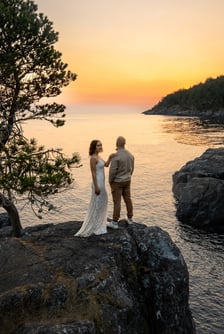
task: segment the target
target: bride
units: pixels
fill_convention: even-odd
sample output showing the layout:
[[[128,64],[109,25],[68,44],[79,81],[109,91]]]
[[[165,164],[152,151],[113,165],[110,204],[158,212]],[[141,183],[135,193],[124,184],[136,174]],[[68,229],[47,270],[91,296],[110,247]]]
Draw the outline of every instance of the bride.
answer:
[[[98,155],[103,151],[102,147],[102,143],[98,140],[92,140],[90,144],[89,150],[90,162],[90,168],[92,176],[92,189],[91,198],[87,212],[82,226],[78,232],[73,236],[87,237],[93,234],[97,235],[107,233],[107,229],[106,225],[107,221],[107,213],[108,197],[107,192],[105,186],[105,177],[104,166],[108,167],[113,156],[113,154],[111,154],[106,162]]]

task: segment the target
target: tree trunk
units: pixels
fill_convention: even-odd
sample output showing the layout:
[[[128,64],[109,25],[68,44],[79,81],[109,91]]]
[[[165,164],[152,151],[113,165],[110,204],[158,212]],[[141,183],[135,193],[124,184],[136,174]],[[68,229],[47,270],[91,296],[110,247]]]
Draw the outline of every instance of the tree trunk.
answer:
[[[8,199],[1,194],[0,195],[0,205],[7,211],[9,218],[11,224],[13,229],[13,236],[16,237],[20,237],[22,228],[18,211],[13,202]]]

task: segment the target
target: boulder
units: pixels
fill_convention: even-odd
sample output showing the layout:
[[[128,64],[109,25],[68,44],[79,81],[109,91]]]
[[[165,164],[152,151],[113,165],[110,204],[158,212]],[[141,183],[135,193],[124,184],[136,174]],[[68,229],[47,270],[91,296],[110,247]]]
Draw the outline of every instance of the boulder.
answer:
[[[183,222],[195,227],[210,231],[224,232],[224,177],[224,148],[211,148],[213,149],[208,149],[199,157],[194,160],[189,162],[173,175],[173,192],[176,202],[176,214],[178,219]]]
[[[188,302],[189,296],[189,277],[187,267],[182,255],[167,233],[158,227],[148,227],[143,224],[126,225],[125,221],[121,221],[118,230],[108,229],[108,233],[100,236],[93,235],[87,238],[74,237],[82,222],[69,222],[57,224],[40,225],[25,228],[21,238],[0,237],[0,244],[1,253],[0,264],[1,272],[0,279],[0,334],[72,333],[139,334],[187,334],[196,333]]]

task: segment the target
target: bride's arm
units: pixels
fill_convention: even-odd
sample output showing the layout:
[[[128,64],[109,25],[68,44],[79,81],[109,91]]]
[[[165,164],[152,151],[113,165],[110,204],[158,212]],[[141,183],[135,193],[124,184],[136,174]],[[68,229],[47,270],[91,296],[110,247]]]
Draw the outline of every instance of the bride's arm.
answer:
[[[97,160],[93,157],[91,157],[90,160],[90,167],[92,175],[92,178],[95,189],[95,194],[98,195],[100,194],[100,190],[97,183],[96,172],[96,168]]]
[[[105,163],[105,167],[108,167],[109,166],[112,159],[116,154],[117,153],[114,153],[110,154],[106,162]]]

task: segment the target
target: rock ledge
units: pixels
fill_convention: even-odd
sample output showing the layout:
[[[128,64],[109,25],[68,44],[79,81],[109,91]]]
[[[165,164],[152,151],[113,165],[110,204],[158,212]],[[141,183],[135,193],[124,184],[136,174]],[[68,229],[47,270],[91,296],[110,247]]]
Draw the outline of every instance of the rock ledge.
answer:
[[[208,149],[199,157],[187,163],[178,171],[173,176],[173,191],[176,201],[177,211],[176,213],[179,220],[195,227],[205,230],[214,232],[223,233],[224,231],[224,207],[223,203],[224,193],[224,147],[219,148]]]
[[[184,260],[180,252],[167,233],[157,227],[148,227],[142,224],[135,224],[127,226],[124,220],[117,231],[109,229],[107,234],[99,236],[92,236],[88,238],[74,238],[74,234],[81,226],[81,222],[69,222],[53,225],[42,225],[26,228],[21,239],[4,237],[0,238],[1,257],[0,262],[1,273],[0,278],[0,334],[72,333],[139,334],[155,333],[164,334],[187,334],[196,333],[188,302],[189,292],[188,271]]]

